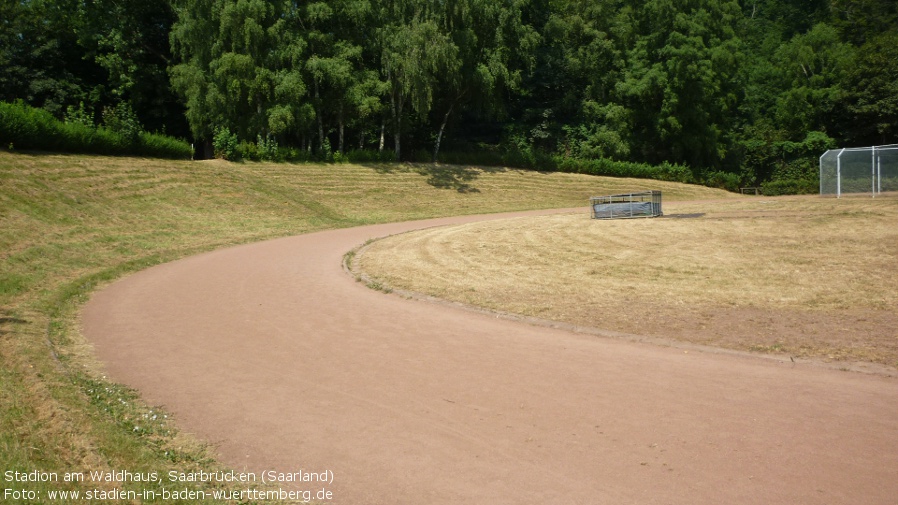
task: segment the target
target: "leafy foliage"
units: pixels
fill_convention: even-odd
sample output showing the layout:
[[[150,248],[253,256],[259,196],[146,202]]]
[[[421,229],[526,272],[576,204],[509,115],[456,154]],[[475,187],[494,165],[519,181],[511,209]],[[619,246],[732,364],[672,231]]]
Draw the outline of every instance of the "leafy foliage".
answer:
[[[818,154],[808,135],[828,138],[827,146],[898,143],[898,2],[883,0],[466,0],[443,2],[408,0],[265,1],[261,0],[169,0],[147,3],[125,0],[86,2],[38,0],[0,4],[0,99],[26,101],[72,123],[102,123],[133,138],[135,124],[155,131],[190,132],[197,142],[212,146],[217,132],[229,131],[228,157],[271,158],[345,160],[348,153],[376,149],[379,160],[389,148],[394,159],[496,161],[550,169],[554,157],[688,167],[692,178],[727,187],[795,177],[804,180]],[[492,146],[466,152],[467,145]]]
[[[813,194],[819,192],[819,182],[811,179],[777,179],[762,183],[761,188],[761,192],[767,196],[772,196],[794,194]]]
[[[214,135],[213,142],[214,153],[217,158],[221,158],[229,160],[235,160],[239,159],[239,141],[237,135],[233,133],[226,127],[222,127],[217,129]]]
[[[125,102],[121,102],[115,106],[105,108],[102,115],[103,121],[103,125],[108,129],[118,134],[128,141],[133,143],[137,141],[143,129],[135,113],[129,105]]]
[[[894,30],[873,36],[857,52],[857,61],[847,77],[848,110],[854,119],[849,137],[859,145],[869,145],[894,143],[898,137],[898,30]]]
[[[20,101],[12,104],[0,102],[0,145],[23,149],[116,155],[132,155],[179,159],[190,159],[194,150],[185,142],[161,135],[148,133],[138,130],[126,134],[104,127],[97,127],[80,121],[64,122],[58,120],[46,110],[31,107]]]

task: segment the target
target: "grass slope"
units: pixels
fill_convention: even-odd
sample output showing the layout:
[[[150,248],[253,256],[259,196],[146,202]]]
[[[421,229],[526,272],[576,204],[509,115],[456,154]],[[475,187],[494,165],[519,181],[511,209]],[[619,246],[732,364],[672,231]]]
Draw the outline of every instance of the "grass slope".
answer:
[[[218,161],[198,162],[79,156],[14,154],[0,151],[0,432],[0,471],[77,473],[91,470],[143,472],[218,468],[203,447],[180,433],[162,410],[143,404],[136,393],[104,379],[77,327],[77,309],[94,289],[114,279],[152,265],[224,246],[330,228],[451,215],[586,205],[588,196],[640,189],[662,189],[666,199],[736,198],[719,190],[654,181],[598,178],[580,175],[448,166],[236,164]],[[53,490],[123,489],[134,491],[158,488],[159,484],[29,483],[11,482],[6,487],[36,491],[43,502]]]

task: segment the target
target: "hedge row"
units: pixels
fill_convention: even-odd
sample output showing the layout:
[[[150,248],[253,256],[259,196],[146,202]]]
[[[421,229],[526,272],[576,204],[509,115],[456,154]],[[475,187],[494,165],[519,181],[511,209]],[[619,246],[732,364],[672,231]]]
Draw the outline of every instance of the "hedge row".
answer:
[[[803,179],[785,179],[783,180],[776,180],[765,182],[761,184],[761,193],[767,196],[787,195],[802,194],[815,194],[820,191],[819,180]]]
[[[83,124],[62,122],[43,109],[34,108],[20,101],[15,103],[0,103],[0,148],[49,151],[86,154],[142,156],[175,159],[191,159],[193,152],[191,145],[184,141],[158,134],[141,132],[134,136],[128,137],[102,127],[94,128]]]

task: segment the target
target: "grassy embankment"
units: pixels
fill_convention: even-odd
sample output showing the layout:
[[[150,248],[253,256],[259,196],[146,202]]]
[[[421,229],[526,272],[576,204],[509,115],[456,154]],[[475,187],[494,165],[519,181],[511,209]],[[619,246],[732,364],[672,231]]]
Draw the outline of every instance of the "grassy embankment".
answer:
[[[240,164],[54,155],[0,153],[0,425],[0,471],[88,472],[92,470],[140,472],[218,468],[208,449],[178,430],[163,410],[143,403],[136,393],[106,380],[78,329],[77,310],[93,290],[107,282],[152,265],[223,246],[330,228],[441,216],[541,208],[584,206],[591,195],[646,188],[664,190],[666,199],[732,197],[715,189],[669,183],[514,170],[394,165],[298,165]],[[49,490],[123,489],[136,491],[159,488],[159,484],[29,483],[4,482],[4,488],[36,491],[44,501]]]

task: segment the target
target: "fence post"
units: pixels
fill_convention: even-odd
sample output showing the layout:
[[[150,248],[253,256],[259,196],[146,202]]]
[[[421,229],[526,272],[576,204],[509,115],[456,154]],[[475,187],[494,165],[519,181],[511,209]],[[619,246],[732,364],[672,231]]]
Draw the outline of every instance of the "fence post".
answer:
[[[871,189],[872,197],[875,198],[876,194],[876,146],[872,146],[871,149],[872,156],[871,177]]]
[[[843,148],[839,153],[837,157],[837,172],[836,176],[837,180],[837,191],[836,195],[839,199],[841,195],[841,157],[846,148]]]

